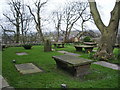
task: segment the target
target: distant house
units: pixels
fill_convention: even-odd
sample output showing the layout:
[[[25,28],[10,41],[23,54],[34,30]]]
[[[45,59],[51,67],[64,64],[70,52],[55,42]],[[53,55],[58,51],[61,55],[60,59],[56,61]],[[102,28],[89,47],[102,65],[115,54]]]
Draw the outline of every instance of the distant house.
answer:
[[[63,36],[60,36],[58,40],[58,42],[63,42],[64,38]]]

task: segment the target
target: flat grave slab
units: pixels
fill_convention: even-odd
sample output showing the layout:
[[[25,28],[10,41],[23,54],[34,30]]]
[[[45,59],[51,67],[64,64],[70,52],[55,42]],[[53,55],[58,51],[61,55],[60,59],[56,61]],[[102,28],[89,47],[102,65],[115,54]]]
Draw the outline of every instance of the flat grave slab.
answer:
[[[70,52],[64,54],[69,55],[76,56],[80,56],[80,54],[72,53],[68,53]]]
[[[29,55],[25,52],[19,52],[15,53],[18,55]]]
[[[56,52],[62,53],[66,55],[78,56],[80,56],[80,54],[72,53],[65,51],[58,51]]]
[[[77,77],[82,76],[86,74],[88,74],[89,69],[91,64],[93,61],[87,59],[81,58],[75,56],[69,55],[62,55],[58,56],[53,56],[52,59],[53,57],[56,62],[57,68],[63,69],[64,70],[68,72],[72,75]]]
[[[25,74],[35,73],[39,72],[43,72],[44,71],[38,68],[38,67],[31,63],[27,63],[23,64],[16,64],[15,66],[20,73]]]
[[[57,52],[65,54],[69,52],[66,51],[57,51]]]

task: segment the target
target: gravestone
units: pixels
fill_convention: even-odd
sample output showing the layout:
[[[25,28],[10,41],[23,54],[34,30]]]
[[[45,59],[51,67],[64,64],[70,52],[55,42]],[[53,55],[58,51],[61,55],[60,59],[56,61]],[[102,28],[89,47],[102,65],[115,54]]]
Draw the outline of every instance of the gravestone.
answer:
[[[44,44],[44,52],[48,52],[52,51],[51,47],[51,43],[50,40],[46,40]]]
[[[86,59],[77,57],[76,56],[68,55],[60,55],[58,56],[53,56],[52,59],[53,57],[56,62],[57,68],[58,68],[62,69],[66,71],[72,75],[77,77],[82,76],[83,76],[89,73],[88,70],[89,72],[90,66],[93,61],[91,60]]]
[[[18,55],[29,55],[25,52],[19,52],[15,53]]]
[[[72,53],[65,51],[58,51],[56,52],[62,53],[66,55],[76,56],[80,56],[80,54]]]
[[[5,78],[0,75],[0,90],[3,88],[10,86],[9,85],[7,81],[6,82]]]
[[[66,51],[57,51],[57,52],[65,54],[69,52]]]
[[[65,55],[77,56],[77,57],[81,55],[80,54],[72,53],[68,53],[70,52],[64,54],[67,54]]]
[[[15,66],[20,73],[23,74],[27,74],[40,72],[44,71],[40,69],[33,64],[31,63],[27,63],[23,64],[15,64]]]

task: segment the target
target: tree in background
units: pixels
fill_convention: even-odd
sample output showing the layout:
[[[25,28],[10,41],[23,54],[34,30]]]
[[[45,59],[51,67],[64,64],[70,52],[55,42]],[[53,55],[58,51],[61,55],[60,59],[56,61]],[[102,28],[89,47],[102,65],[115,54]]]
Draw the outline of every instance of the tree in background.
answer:
[[[41,10],[47,2],[48,1],[42,2],[40,1],[42,0],[39,0],[34,3],[34,4],[36,8],[36,12],[34,13],[29,5],[26,6],[28,7],[30,12],[33,17],[34,21],[36,25],[36,29],[39,34],[40,37],[42,42],[44,42],[44,36],[42,30],[41,26],[42,28],[41,21]]]
[[[69,5],[68,3],[64,10],[64,14],[63,18],[66,26],[65,29],[64,43],[65,41],[66,43],[69,38],[70,34],[70,33],[73,27],[79,19],[81,19],[83,23],[89,20],[90,17],[86,18],[82,18],[85,17],[85,14],[88,15],[87,10],[87,9],[89,6],[87,2],[84,2],[80,1],[78,2],[71,2]]]
[[[11,23],[15,26],[16,30],[16,43],[19,43],[20,31],[20,13],[21,3],[17,1],[12,0],[7,4],[9,4],[11,12],[11,14],[7,15],[9,14],[3,14],[9,21]],[[12,16],[9,15],[13,14],[12,15]]]
[[[60,35],[61,25],[62,17],[62,13],[60,11],[57,11],[53,12],[53,21],[55,25],[55,28],[57,32],[57,35],[56,42],[58,42]]]
[[[101,19],[100,15],[97,8],[95,0],[92,0],[92,3],[91,0],[89,0],[90,8],[91,13],[93,17],[95,23],[101,33],[101,39],[99,44],[97,53],[94,55],[100,59],[106,60],[112,57],[110,56],[113,56],[113,49],[114,49],[113,47],[115,44],[117,34],[118,30],[119,21],[120,17],[120,12],[119,14],[120,10],[120,1],[118,0],[116,0],[115,6],[114,7],[112,11],[111,12],[111,16],[110,21],[108,26],[105,26]]]
[[[20,22],[21,24],[20,25],[22,37],[22,43],[24,43],[25,45],[26,40],[25,40],[27,32],[29,31],[29,27],[31,22],[32,22],[32,18],[30,14],[28,13],[26,12],[28,12],[25,4],[23,3],[22,2],[20,13],[19,11],[20,15]]]
[[[17,31],[15,33],[16,43],[19,43],[20,39],[20,31],[22,34],[22,42],[24,42],[24,37],[29,28],[29,23],[31,19],[29,14],[28,16],[27,9],[26,11],[24,3],[20,0],[10,0],[10,2],[8,3],[10,7],[10,12],[9,13],[5,13],[3,14],[8,20],[16,29],[15,31]],[[5,30],[5,27],[2,26],[3,30]]]
[[[75,37],[77,37],[79,40],[85,34],[88,33],[86,32],[86,26],[85,26],[86,25],[86,22],[91,21],[92,22],[93,20],[92,20],[91,14],[88,9],[89,9],[89,3],[88,2],[84,2],[84,3],[78,3],[76,2],[78,6],[76,6],[76,8],[75,8],[76,10],[79,11],[80,6],[82,6],[82,7],[84,11],[83,11],[83,13],[79,13],[80,16],[79,22],[80,21],[78,25],[81,28],[81,31],[77,30],[79,33]],[[79,4],[82,4],[82,5]],[[79,5],[80,5],[80,6]],[[79,7],[79,8],[78,7]],[[81,25],[80,25],[81,24]]]

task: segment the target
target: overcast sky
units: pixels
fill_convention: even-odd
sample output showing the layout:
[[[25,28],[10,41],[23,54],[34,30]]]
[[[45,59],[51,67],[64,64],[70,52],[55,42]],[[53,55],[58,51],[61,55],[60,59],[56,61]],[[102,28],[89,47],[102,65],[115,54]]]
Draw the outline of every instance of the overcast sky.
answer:
[[[115,2],[117,0],[94,0],[97,2],[97,6],[100,13],[102,19],[105,25],[108,25],[110,18],[110,10],[111,12],[113,8],[115,4]],[[60,7],[60,6],[64,5],[65,2],[70,1],[76,1],[74,0],[48,0],[49,2],[48,3],[50,4],[47,5],[48,11],[50,11]],[[0,0],[0,17],[1,19],[3,17],[2,13],[3,15],[3,11],[7,9],[7,4],[5,3],[9,0]],[[96,26],[90,23],[88,23],[88,25],[92,25],[93,26],[89,28],[93,29],[97,29]],[[27,1],[27,3],[32,4],[31,2],[36,0],[26,0],[24,1],[26,2]]]

